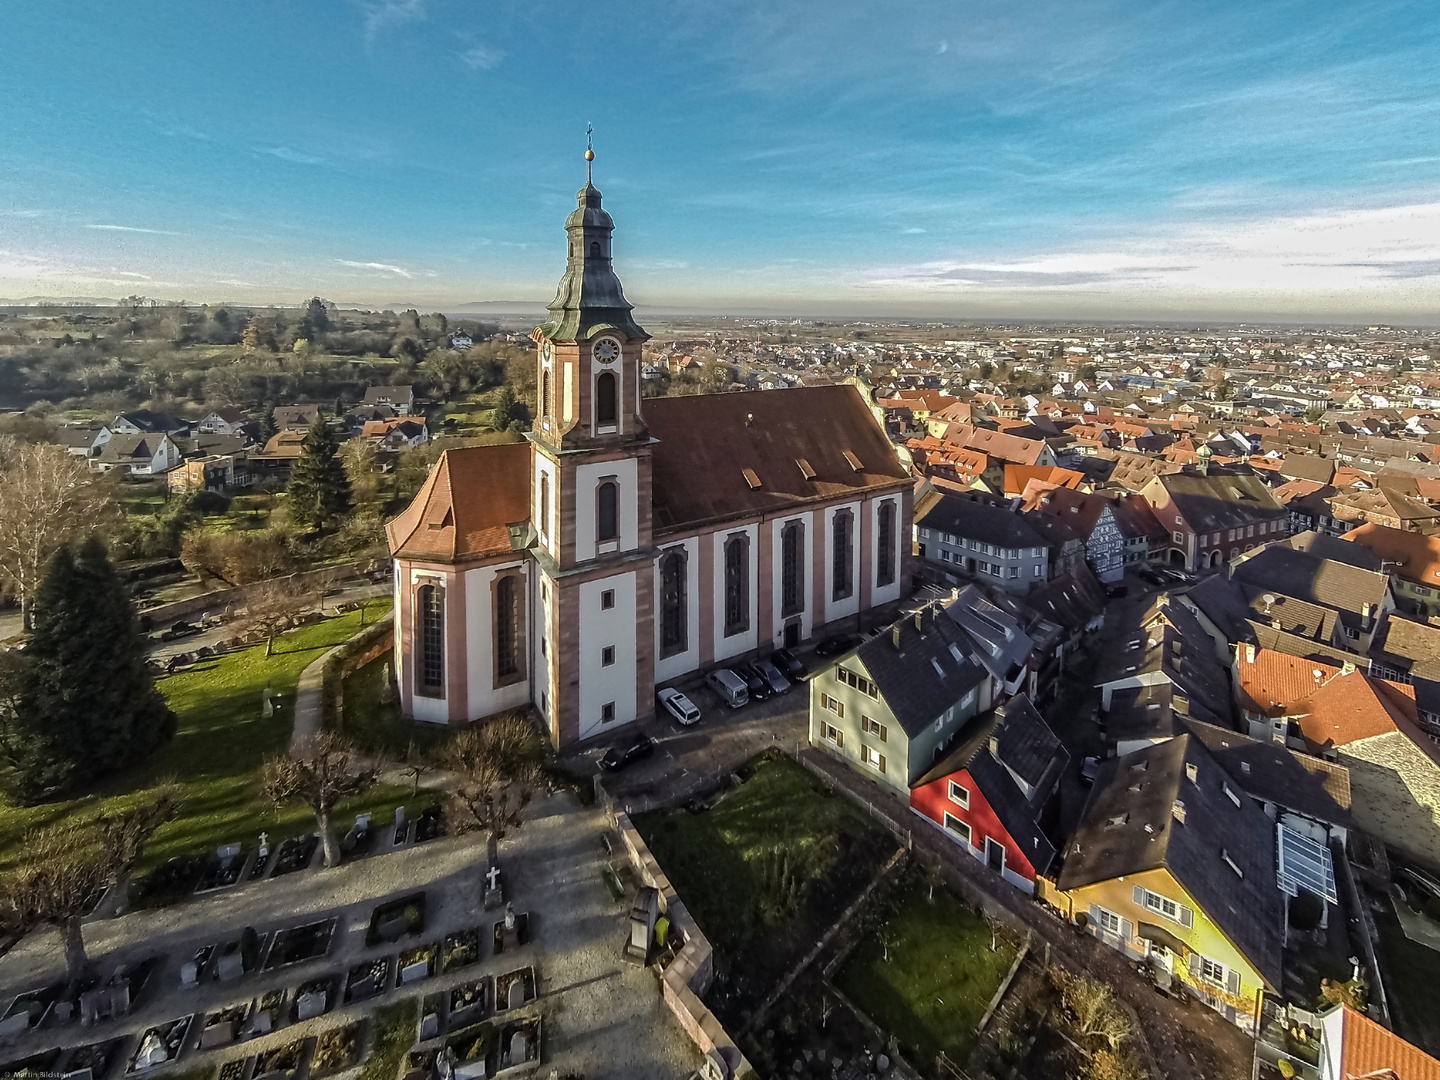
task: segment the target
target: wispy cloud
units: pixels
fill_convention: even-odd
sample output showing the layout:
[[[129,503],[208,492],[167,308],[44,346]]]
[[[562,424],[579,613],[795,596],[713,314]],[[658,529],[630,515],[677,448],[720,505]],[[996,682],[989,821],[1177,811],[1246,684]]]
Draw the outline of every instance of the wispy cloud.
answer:
[[[172,236],[182,236],[182,233],[166,230],[106,223],[89,223],[84,225],[85,229],[129,233]]]
[[[310,165],[322,165],[327,163],[326,158],[301,152],[282,145],[273,147],[258,147],[258,152],[272,156],[291,163]]]
[[[42,210],[28,209],[6,209],[0,211],[0,215],[19,218],[38,218],[44,216],[47,212]]]
[[[462,63],[473,70],[488,70],[496,66],[506,55],[504,51],[482,44],[478,44],[470,47],[458,54]]]
[[[411,280],[415,276],[415,272],[396,265],[376,262],[355,261],[344,259],[336,259],[338,264],[353,268],[373,271]]]
[[[426,16],[427,0],[378,0],[361,4],[364,15],[364,39],[367,48],[373,47],[381,34],[403,24],[423,20]]]

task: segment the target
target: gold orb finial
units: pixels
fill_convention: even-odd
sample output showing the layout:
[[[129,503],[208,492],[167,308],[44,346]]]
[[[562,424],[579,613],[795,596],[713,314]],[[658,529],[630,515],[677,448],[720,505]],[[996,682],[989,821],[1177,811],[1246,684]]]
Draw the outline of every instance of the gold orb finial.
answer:
[[[584,157],[587,162],[590,162],[594,160],[594,154],[593,149],[587,149],[585,152]]]

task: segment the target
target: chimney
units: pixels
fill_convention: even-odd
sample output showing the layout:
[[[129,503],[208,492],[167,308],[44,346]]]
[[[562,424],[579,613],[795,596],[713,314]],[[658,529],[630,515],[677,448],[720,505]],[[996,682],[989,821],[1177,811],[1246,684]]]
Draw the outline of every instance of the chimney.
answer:
[[[1188,716],[1190,704],[1187,696],[1180,694],[1172,694],[1172,706],[1175,713],[1184,716]]]
[[[1245,649],[1245,659],[1248,664],[1255,664],[1256,649],[1254,644],[1246,644]]]
[[[914,615],[914,624],[917,631],[923,631],[923,620],[924,608],[915,610]]]
[[[748,428],[752,426],[754,421],[753,413],[747,413],[745,420],[745,426]]]
[[[892,642],[894,647],[899,650],[901,642],[901,623],[897,622],[892,628]]]
[[[1342,663],[1341,671],[1341,675],[1348,675],[1357,670],[1356,665],[1352,662],[1347,660]]]

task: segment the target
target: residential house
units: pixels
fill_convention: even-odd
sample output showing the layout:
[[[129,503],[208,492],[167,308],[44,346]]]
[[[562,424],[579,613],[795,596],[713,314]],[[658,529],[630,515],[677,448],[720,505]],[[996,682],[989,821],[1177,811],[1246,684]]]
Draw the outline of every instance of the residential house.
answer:
[[[972,654],[985,667],[991,678],[990,700],[998,702],[1032,689],[1030,664],[1035,643],[1022,627],[1019,619],[990,600],[978,585],[972,583],[956,591],[952,600],[945,608],[946,614],[966,632],[976,647]]]
[[[449,340],[451,349],[457,351],[467,351],[473,347],[474,341],[472,336],[468,333],[464,331],[457,331],[452,333]]]
[[[1440,613],[1440,536],[1430,536],[1380,525],[1364,524],[1346,533],[1343,539],[1369,549],[1382,560],[1381,567],[1389,573],[1397,604],[1400,609],[1424,617]]]
[[[964,575],[984,578],[1008,591],[1020,593],[1049,578],[1050,551],[1048,542],[1023,516],[1008,507],[990,502],[980,495],[937,494],[916,509],[915,522],[918,555],[935,571],[948,575]]]
[[[1421,623],[1394,613],[1388,614],[1374,637],[1370,650],[1369,675],[1413,687],[1420,727],[1433,739],[1440,740],[1440,627],[1432,623]]]
[[[1115,582],[1124,578],[1126,546],[1117,518],[1116,501],[1099,494],[1087,494],[1065,488],[1059,488],[1041,495],[1035,514],[1055,516],[1069,523],[1084,536],[1085,559],[1101,582]]]
[[[1342,492],[1327,499],[1330,509],[1330,516],[1343,526],[1352,527],[1358,524],[1371,524],[1415,532],[1430,532],[1440,525],[1440,510],[1420,499],[1383,485],[1375,490]]]
[[[87,458],[96,458],[105,443],[111,438],[113,433],[108,426],[102,425],[97,427],[64,425],[56,430],[56,443],[65,447],[70,454]]]
[[[179,465],[183,455],[167,434],[116,434],[103,444],[99,454],[93,461],[94,467],[103,473],[118,469],[124,474],[138,477],[163,475]]]
[[[1228,727],[1233,717],[1225,665],[1217,655],[1215,643],[1193,610],[1172,598],[1161,598],[1141,616],[1139,630],[1102,657],[1095,684],[1101,689],[1101,710],[1110,711],[1117,692],[1157,684],[1172,684],[1172,693],[1185,701],[1184,713]],[[1147,708],[1153,699],[1147,698],[1142,702]]]
[[[1232,561],[1229,576],[1252,606],[1257,607],[1262,617],[1286,630],[1359,653],[1367,652],[1382,615],[1396,608],[1387,575],[1320,555],[1318,546],[1302,550],[1277,542]]]
[[[409,385],[379,386],[368,386],[362,401],[362,408],[370,409],[379,407],[390,408],[397,416],[408,416],[414,413],[415,398],[413,386]]]
[[[1267,999],[1267,1021],[1256,1043],[1254,1076],[1280,1075],[1279,1061],[1286,1060],[1296,1080],[1440,1080],[1440,1061],[1349,1005],[1339,1003],[1318,1014],[1276,1005]],[[1295,1051],[1290,1029],[1303,1024],[1309,1030],[1315,1065]]]
[[[218,492],[237,487],[248,487],[252,481],[248,465],[248,455],[241,451],[236,453],[220,454],[210,454],[182,460],[178,466],[167,474],[168,491],[179,493],[191,493],[202,490]]]
[[[1242,552],[1288,535],[1288,514],[1261,479],[1249,471],[1219,471],[1219,467],[1210,467],[1208,472],[1182,472],[1160,475],[1146,483],[1140,492],[1150,504],[1157,520],[1171,535],[1165,550],[1167,561],[1192,571],[1219,567],[1224,559],[1238,557]]]
[[[914,784],[910,792],[911,809],[938,827],[980,861],[1022,891],[1033,894],[1035,878],[1048,870],[1055,856],[1054,832],[1059,810],[1059,784],[1070,759],[1067,751],[1029,700],[1021,694],[989,714],[974,718],[961,734],[959,743]]]
[[[1276,993],[1281,985],[1286,903],[1276,876],[1276,826],[1217,761],[1199,738],[1185,734],[1110,760],[1096,780],[1077,828],[1066,843],[1057,880],[1039,882],[1038,895],[1128,959],[1149,961],[1161,985],[1179,985],[1246,1031],[1256,1030],[1261,992]]]
[[[191,422],[172,415],[146,410],[138,410],[118,415],[107,425],[115,434],[189,435],[191,427]]]
[[[244,413],[234,406],[225,406],[208,413],[198,422],[197,429],[201,434],[240,435],[248,420]]]
[[[1331,507],[1328,500],[1339,493],[1338,489],[1331,485],[1301,479],[1286,482],[1274,489],[1274,497],[1290,513],[1290,532],[1295,533],[1317,530],[1337,537],[1353,527],[1353,523],[1338,520],[1331,516]]]
[[[278,475],[282,477],[287,476],[292,465],[301,456],[308,429],[288,429],[280,431],[269,439],[262,450],[249,454],[249,459],[252,470],[257,476]]]
[[[810,679],[810,742],[864,774],[907,797],[914,782],[931,769],[972,717],[991,708],[989,672],[973,655],[973,645],[964,631],[935,604],[897,622]]]
[[[361,437],[378,444],[382,449],[396,451],[412,449],[428,441],[428,429],[425,420],[401,419],[392,420],[374,420],[366,422],[361,432]]]
[[[317,417],[321,415],[322,406],[318,404],[306,405],[281,405],[273,407],[272,416],[278,432],[305,432],[312,426]]]

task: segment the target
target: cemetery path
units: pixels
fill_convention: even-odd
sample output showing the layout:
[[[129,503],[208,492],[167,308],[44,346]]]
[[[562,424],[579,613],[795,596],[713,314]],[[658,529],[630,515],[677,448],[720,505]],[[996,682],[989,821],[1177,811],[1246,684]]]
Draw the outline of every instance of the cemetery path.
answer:
[[[292,734],[290,749],[293,754],[318,734],[322,727],[324,711],[324,666],[330,657],[346,646],[342,643],[326,652],[305,667],[298,682]]]

